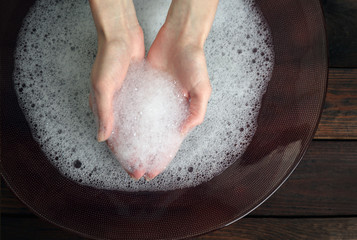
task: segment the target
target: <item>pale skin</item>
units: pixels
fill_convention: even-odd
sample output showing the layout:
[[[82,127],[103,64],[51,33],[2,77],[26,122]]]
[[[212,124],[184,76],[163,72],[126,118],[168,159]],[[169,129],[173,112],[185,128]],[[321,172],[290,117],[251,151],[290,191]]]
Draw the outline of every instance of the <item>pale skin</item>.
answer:
[[[189,110],[190,114],[180,130],[184,136],[196,126],[202,123],[206,112],[207,104],[211,94],[211,89],[203,47],[213,22],[219,0],[173,0],[167,15],[166,21],[157,35],[148,53],[147,59],[152,66],[173,75],[175,79],[181,83],[183,93],[187,96],[190,103]],[[131,61],[138,61],[143,59],[145,55],[144,38],[143,32],[138,22],[132,0],[89,0],[98,36],[98,53],[92,69],[91,78],[93,93],[96,100],[99,125],[97,138],[99,142],[106,141],[112,133],[114,120],[112,103],[114,94],[121,86],[125,78],[128,67]],[[127,172],[135,179],[141,178],[144,174],[152,179],[162,170],[150,172]]]

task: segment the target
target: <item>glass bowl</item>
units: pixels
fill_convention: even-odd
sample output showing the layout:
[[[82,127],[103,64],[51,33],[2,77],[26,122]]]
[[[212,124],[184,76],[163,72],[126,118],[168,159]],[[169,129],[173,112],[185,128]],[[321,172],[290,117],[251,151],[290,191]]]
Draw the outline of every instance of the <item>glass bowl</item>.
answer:
[[[129,192],[110,190],[101,190],[78,184],[62,176],[47,160],[39,145],[33,140],[29,127],[19,106],[13,85],[12,73],[14,66],[14,52],[17,34],[21,26],[21,22],[33,1],[18,1],[9,1],[8,7],[0,9],[7,21],[1,28],[1,131],[1,173],[8,185],[20,200],[28,206],[35,214],[60,227],[87,237],[103,239],[175,239],[196,236],[228,225],[240,219],[256,208],[278,189],[293,171],[301,159],[313,137],[320,117],[326,90],[327,78],[327,56],[324,20],[319,1],[285,0],[257,0],[256,3],[260,8],[271,29],[275,53],[275,64],[271,80],[263,98],[258,120],[258,127],[252,141],[241,158],[222,173],[211,180],[195,187],[178,190],[157,192]]]

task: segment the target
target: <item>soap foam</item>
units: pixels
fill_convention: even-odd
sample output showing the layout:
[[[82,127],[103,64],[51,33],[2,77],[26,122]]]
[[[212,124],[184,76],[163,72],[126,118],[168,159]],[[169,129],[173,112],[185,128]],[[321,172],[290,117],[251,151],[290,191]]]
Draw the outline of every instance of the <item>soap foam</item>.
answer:
[[[260,12],[251,0],[228,0],[220,1],[212,28],[205,45],[205,51],[212,88],[212,94],[208,107],[204,123],[194,129],[183,142],[176,156],[164,172],[150,182],[142,179],[136,182],[129,177],[112,154],[105,143],[96,143],[96,126],[88,102],[90,72],[96,53],[96,33],[89,6],[88,1],[70,1],[38,0],[25,19],[19,34],[15,56],[15,64],[14,79],[20,105],[29,123],[34,138],[41,146],[48,159],[62,174],[79,183],[99,188],[132,191],[147,191],[169,190],[194,186],[209,180],[220,173],[242,155],[254,135],[257,125],[256,121],[258,114],[261,100],[271,76],[274,63],[274,55],[270,30]],[[146,51],[148,50],[164,20],[170,1],[162,0],[134,0],[139,21],[144,30]]]
[[[145,60],[130,64],[125,80],[121,88],[115,95],[113,104],[114,112],[114,127],[113,132],[108,141],[109,146],[121,164],[128,172],[132,173],[135,171],[150,174],[146,177],[150,177],[156,172],[161,172],[174,157],[183,139],[183,137],[180,131],[189,114],[188,105],[188,100],[181,91],[181,87],[177,81],[169,74],[155,69],[147,62]]]

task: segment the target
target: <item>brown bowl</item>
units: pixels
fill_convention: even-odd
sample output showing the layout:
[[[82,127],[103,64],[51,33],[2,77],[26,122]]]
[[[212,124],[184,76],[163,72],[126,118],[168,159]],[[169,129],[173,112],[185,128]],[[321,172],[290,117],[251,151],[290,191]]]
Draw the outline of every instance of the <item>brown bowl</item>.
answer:
[[[17,36],[22,20],[33,1],[19,1],[8,1],[8,7],[0,9],[7,23],[0,29],[1,41],[1,166],[1,174],[12,190],[34,213],[56,225],[84,236],[95,238],[116,239],[131,239],[135,238],[158,239],[184,238],[201,234],[223,227],[243,217],[257,207],[279,188],[297,166],[311,141],[319,120],[326,90],[327,76],[327,54],[323,14],[318,0],[309,1],[295,0],[258,0],[257,2],[272,31],[275,54],[275,64],[272,78],[263,99],[258,119],[258,127],[251,143],[241,158],[222,173],[211,180],[198,186],[179,190],[160,192],[129,192],[110,190],[99,190],[91,187],[80,185],[62,176],[47,160],[39,145],[33,140],[29,127],[19,106],[13,85],[12,73],[14,66],[13,54]]]

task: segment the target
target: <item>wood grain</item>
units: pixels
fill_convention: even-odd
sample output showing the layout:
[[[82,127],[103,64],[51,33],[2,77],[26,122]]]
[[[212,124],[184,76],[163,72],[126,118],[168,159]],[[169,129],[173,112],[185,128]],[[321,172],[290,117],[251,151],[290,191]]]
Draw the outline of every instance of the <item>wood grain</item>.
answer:
[[[287,239],[291,240],[312,239],[357,239],[357,218],[292,218],[294,219],[286,218],[245,218],[240,221],[220,230],[210,233],[195,239],[211,239],[220,240],[231,239],[250,240],[254,239],[275,240],[283,240]]]
[[[315,135],[315,139],[357,139],[357,68],[351,69],[346,68],[342,69],[335,68],[329,70],[328,88],[324,107],[321,119],[317,131]]]
[[[306,154],[295,171],[289,178],[285,184],[269,199],[261,206],[252,213],[252,215],[261,216],[333,216],[337,215],[342,216],[353,215],[357,215],[357,193],[356,189],[357,177],[357,141],[313,141]]]
[[[288,180],[270,199],[257,209],[250,214],[253,216],[327,216],[335,215],[344,216],[357,215],[357,193],[356,188],[357,176],[357,141],[313,141],[305,156],[295,171]],[[2,187],[2,201],[1,205],[3,213],[10,214],[32,215],[28,209],[20,202],[16,199],[12,193],[7,187]]]
[[[248,240],[257,239],[273,240],[286,239],[294,240],[307,239],[357,239],[357,218],[245,218],[229,226],[193,239],[213,239],[217,240],[234,239]],[[66,239],[84,239],[72,233],[67,232],[37,218],[28,217],[18,218],[10,216],[2,216],[3,225],[1,234],[3,239],[9,240],[18,239],[26,240],[39,239],[63,240]]]
[[[357,67],[357,27],[356,29],[357,21],[357,1],[353,0],[323,0],[322,2],[326,23],[326,27],[329,49],[329,67]]]
[[[26,217],[6,216],[2,216],[1,219],[2,223],[1,234],[1,239],[8,240],[31,240],[35,239],[42,240],[49,240],[47,239],[56,240],[65,240],[72,239],[70,240],[82,239],[86,239],[81,237],[80,237],[73,233],[60,229],[57,227],[36,217]]]
[[[31,215],[32,215],[32,212],[16,197],[5,183],[3,179],[1,179],[1,213],[12,214]]]

